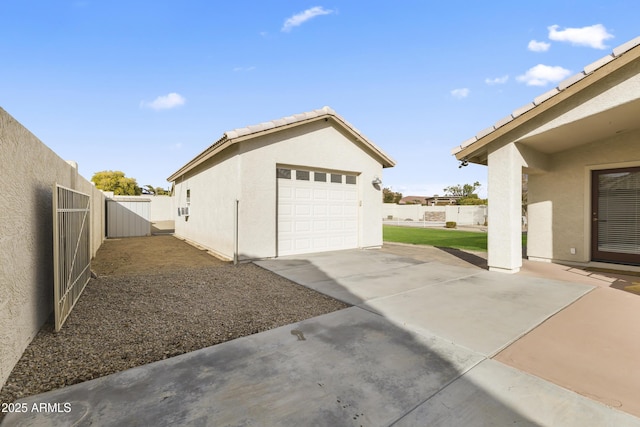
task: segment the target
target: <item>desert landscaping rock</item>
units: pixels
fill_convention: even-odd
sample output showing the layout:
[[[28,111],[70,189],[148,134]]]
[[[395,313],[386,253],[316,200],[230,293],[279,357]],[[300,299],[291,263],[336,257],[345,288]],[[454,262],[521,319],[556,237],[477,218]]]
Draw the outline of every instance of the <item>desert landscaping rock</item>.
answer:
[[[264,331],[344,308],[345,304],[294,283],[251,263],[233,266],[170,235],[105,241],[91,266],[99,277],[91,280],[61,331],[55,334],[52,322],[47,322],[29,345],[0,392],[0,402],[12,402],[19,398],[78,383],[252,334]]]

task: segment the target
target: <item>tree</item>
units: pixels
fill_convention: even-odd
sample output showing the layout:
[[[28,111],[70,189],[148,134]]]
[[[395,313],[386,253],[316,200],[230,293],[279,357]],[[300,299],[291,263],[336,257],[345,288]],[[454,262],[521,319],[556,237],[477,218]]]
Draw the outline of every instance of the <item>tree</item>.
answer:
[[[398,203],[402,197],[402,193],[397,192],[393,192],[391,188],[383,188],[382,192],[383,194],[383,202],[386,203]]]
[[[480,199],[477,194],[477,190],[481,187],[481,184],[477,181],[472,184],[456,185],[451,186],[444,188],[445,194],[447,195],[460,197],[457,201],[457,205],[483,205],[488,203],[487,199]]]
[[[481,187],[481,184],[477,181],[473,184],[455,185],[444,188],[443,191],[445,191],[445,195],[458,196],[465,198],[475,194],[477,189]]]
[[[159,196],[157,195],[170,195],[170,191],[166,190],[161,187],[154,187],[151,185],[145,185],[142,189],[143,194],[147,194]]]
[[[91,180],[95,184],[98,189],[105,191],[112,191],[116,195],[142,195],[142,190],[138,185],[136,179],[126,177],[124,173],[120,171],[114,171],[108,170],[104,171],[96,172],[93,176]]]

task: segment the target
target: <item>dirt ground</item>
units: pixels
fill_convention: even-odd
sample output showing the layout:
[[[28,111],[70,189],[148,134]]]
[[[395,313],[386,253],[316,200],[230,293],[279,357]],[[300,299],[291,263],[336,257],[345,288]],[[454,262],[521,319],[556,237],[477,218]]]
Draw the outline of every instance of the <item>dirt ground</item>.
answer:
[[[60,332],[55,333],[52,320],[46,323],[27,348],[0,392],[0,402],[10,403],[17,399],[85,381],[263,331],[290,324],[347,307],[343,303],[292,282],[251,263],[235,265],[221,260],[170,235],[106,240],[92,263],[92,270],[97,273],[97,278],[91,279]]]
[[[100,275],[150,274],[173,271],[177,269],[209,267],[220,267],[229,266],[230,264],[213,256],[206,251],[186,243],[181,240],[170,235],[159,235],[149,237],[135,238],[109,239],[102,245],[96,257],[92,262],[91,270]]]

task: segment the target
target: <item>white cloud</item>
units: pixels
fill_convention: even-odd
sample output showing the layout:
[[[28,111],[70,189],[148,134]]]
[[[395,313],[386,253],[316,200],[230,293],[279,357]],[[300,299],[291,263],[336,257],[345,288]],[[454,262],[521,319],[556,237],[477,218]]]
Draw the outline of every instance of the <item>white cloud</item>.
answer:
[[[233,68],[233,71],[236,72],[247,72],[255,70],[257,68],[254,66],[250,66],[248,67],[237,67]]]
[[[179,94],[174,92],[164,96],[157,97],[154,101],[150,102],[141,101],[140,106],[142,108],[149,108],[154,110],[158,110],[171,109],[185,104],[186,100],[184,97]]]
[[[289,32],[295,27],[299,26],[305,22],[317,16],[332,14],[334,10],[327,10],[320,6],[316,6],[294,15],[286,20],[281,30],[281,31],[285,32]]]
[[[537,40],[531,40],[528,45],[528,50],[535,52],[544,52],[548,51],[550,47],[550,43],[535,41]]]
[[[549,33],[549,39],[556,41],[568,42],[574,45],[591,47],[597,49],[604,49],[607,47],[603,42],[614,37],[602,24],[598,24],[580,28],[567,28],[563,30],[558,30],[559,26],[555,25],[548,27]]]
[[[520,82],[522,82],[529,86],[544,86],[552,82],[558,82],[569,76],[571,72],[569,70],[559,66],[551,66],[539,64],[529,69],[524,75],[519,75],[516,79]]]
[[[505,75],[501,77],[492,78],[494,79],[487,78],[485,79],[485,83],[489,85],[505,84],[508,81],[509,77],[508,75]]]
[[[459,89],[455,89],[450,92],[453,97],[460,99],[465,98],[469,95],[470,91],[468,88],[457,88]]]

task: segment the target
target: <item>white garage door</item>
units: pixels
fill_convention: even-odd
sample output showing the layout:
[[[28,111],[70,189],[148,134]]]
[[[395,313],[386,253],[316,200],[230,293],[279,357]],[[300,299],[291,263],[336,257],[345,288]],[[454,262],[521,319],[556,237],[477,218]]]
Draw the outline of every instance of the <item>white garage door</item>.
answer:
[[[358,200],[357,179],[356,175],[284,168],[278,168],[276,173],[278,184],[278,256],[354,248],[358,247]]]

